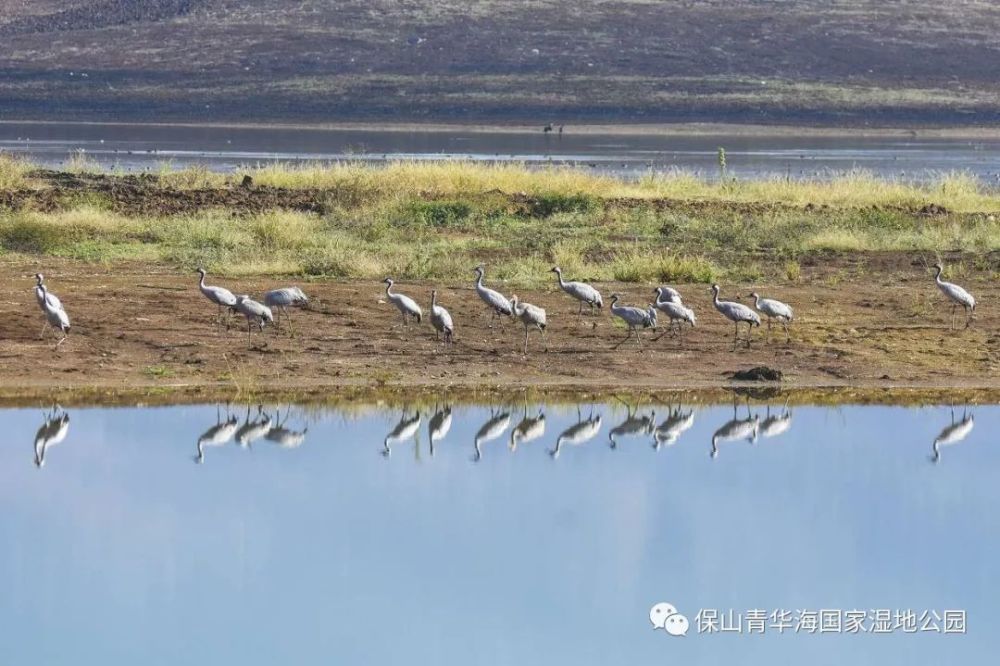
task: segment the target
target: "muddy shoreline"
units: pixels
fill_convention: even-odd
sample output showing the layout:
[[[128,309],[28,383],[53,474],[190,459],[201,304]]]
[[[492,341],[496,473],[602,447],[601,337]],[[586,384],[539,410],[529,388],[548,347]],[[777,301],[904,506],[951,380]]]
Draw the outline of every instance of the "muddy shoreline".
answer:
[[[457,321],[457,344],[449,348],[436,341],[430,325],[403,327],[377,282],[319,280],[299,283],[313,299],[310,309],[293,315],[297,335],[270,329],[249,348],[245,328],[236,320],[229,332],[212,325],[216,310],[197,290],[196,277],[166,266],[132,265],[99,266],[65,260],[4,259],[0,264],[0,279],[6,286],[0,321],[0,403],[39,404],[58,399],[70,403],[207,401],[229,396],[252,400],[287,397],[310,401],[432,398],[439,394],[474,400],[528,394],[556,398],[621,394],[668,395],[682,389],[687,396],[703,392],[725,399],[734,385],[771,394],[797,390],[817,401],[829,390],[849,401],[991,401],[1000,394],[1000,314],[984,307],[970,329],[952,329],[931,279],[898,271],[886,280],[876,300],[870,292],[867,268],[858,279],[829,283],[819,278],[780,288],[781,295],[796,306],[798,315],[789,343],[777,331],[767,345],[757,330],[753,347],[732,349],[732,326],[712,310],[706,284],[677,285],[699,315],[699,325],[680,338],[645,335],[641,353],[632,340],[615,349],[625,332],[613,323],[607,310],[599,316],[577,316],[574,304],[553,285],[521,294],[549,311],[548,351],[537,335],[530,336],[528,356],[522,355],[523,329],[514,321],[492,330],[471,285],[408,283],[404,290],[424,302],[434,287]],[[34,300],[32,275],[43,269],[54,293],[61,297],[74,323],[69,339],[56,351],[51,338],[40,340],[41,314]],[[283,278],[222,278],[220,282],[251,295],[293,281]],[[733,382],[732,372],[764,365],[782,371],[783,381],[766,384]],[[983,304],[1000,300],[1000,290],[988,279],[965,281]],[[598,284],[607,293],[618,290],[640,299],[644,284]]]

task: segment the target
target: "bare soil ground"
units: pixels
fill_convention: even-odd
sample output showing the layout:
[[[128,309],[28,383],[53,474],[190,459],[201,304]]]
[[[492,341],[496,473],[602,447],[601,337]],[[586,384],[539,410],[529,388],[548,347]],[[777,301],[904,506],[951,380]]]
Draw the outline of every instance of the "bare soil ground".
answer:
[[[5,286],[0,311],[0,394],[12,395],[61,389],[122,390],[232,387],[244,391],[340,392],[363,389],[443,389],[494,390],[526,387],[559,391],[656,390],[729,386],[732,372],[762,365],[782,371],[784,387],[849,386],[853,387],[1000,388],[1000,313],[989,305],[1000,300],[1000,288],[988,281],[963,281],[983,304],[971,328],[950,328],[948,308],[923,269],[908,269],[903,256],[885,256],[883,268],[858,279],[826,280],[823,275],[845,275],[845,259],[834,258],[812,272],[809,282],[775,292],[764,283],[754,288],[792,303],[797,312],[789,343],[777,328],[768,344],[755,328],[752,348],[733,348],[733,327],[713,310],[707,285],[678,285],[700,320],[697,328],[685,331],[683,339],[643,332],[641,353],[632,339],[616,347],[626,332],[612,322],[607,306],[601,316],[577,316],[575,303],[555,288],[518,295],[548,310],[549,324],[545,342],[533,330],[527,355],[522,355],[523,327],[513,320],[492,329],[471,284],[453,285],[403,284],[398,288],[428,307],[432,285],[455,318],[457,343],[450,347],[437,342],[430,324],[402,326],[398,312],[386,302],[378,282],[318,282],[301,284],[313,300],[310,309],[293,314],[294,331],[269,329],[248,347],[245,320],[233,318],[231,331],[213,324],[216,310],[197,290],[196,275],[180,274],[173,268],[144,265],[105,267],[49,259],[0,261],[0,280]],[[54,338],[39,339],[43,319],[33,295],[33,274],[42,269],[53,292],[61,297],[74,325],[66,343],[54,350]],[[652,298],[652,285],[601,284],[605,298],[619,289],[630,304],[645,304]],[[273,279],[216,280],[239,293],[257,294],[284,283]],[[723,297],[745,299],[749,287],[723,286]]]

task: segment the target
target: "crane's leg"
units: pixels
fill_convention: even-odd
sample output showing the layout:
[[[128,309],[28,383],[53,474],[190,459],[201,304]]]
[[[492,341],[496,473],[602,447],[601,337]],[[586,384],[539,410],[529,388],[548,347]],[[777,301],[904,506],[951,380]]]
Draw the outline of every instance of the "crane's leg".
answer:
[[[524,329],[524,342],[523,353],[525,356],[527,352],[528,334],[528,326],[529,325],[525,324]]]
[[[786,343],[790,343],[790,334],[788,324],[788,322],[784,320],[782,322],[784,329],[786,333]]]
[[[68,336],[67,336],[64,332],[62,336],[55,345],[55,349],[58,349],[61,344],[66,340]]]
[[[627,332],[625,337],[620,341],[611,348],[613,349],[618,349],[619,347],[630,339],[632,331],[631,327]]]
[[[748,322],[748,335],[746,341],[747,345],[748,350],[751,346],[752,331],[753,325],[751,322]]]
[[[289,330],[291,337],[295,337],[295,333],[291,315],[284,305],[281,308],[283,321],[287,320]]]
[[[772,319],[769,315],[767,318],[767,327],[765,337],[765,343],[770,340],[769,339],[772,323]],[[752,329],[752,324],[751,327]]]
[[[579,309],[578,316],[582,316],[583,312],[583,308],[584,302],[582,301],[580,301],[580,305]]]
[[[738,322],[734,322],[734,339],[733,350],[735,350],[738,343]]]
[[[633,332],[634,330],[635,336],[639,350],[641,351],[641,343],[639,335],[638,328],[636,327],[632,327]]]
[[[248,347],[252,349],[252,340],[251,336],[252,328],[252,324],[249,317],[247,319],[248,342]]]

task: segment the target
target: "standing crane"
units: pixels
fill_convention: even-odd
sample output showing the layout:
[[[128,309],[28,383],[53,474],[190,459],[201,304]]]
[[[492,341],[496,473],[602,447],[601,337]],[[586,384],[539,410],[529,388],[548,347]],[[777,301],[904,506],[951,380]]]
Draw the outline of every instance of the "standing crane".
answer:
[[[651,318],[649,312],[640,308],[631,306],[620,306],[617,304],[620,299],[620,294],[614,293],[611,297],[611,305],[610,307],[612,315],[622,319],[628,327],[628,331],[624,339],[614,346],[615,349],[628,340],[634,332],[637,344],[641,350],[641,344],[638,332],[638,328],[647,328],[655,326],[655,320]]]
[[[437,290],[432,290],[431,311],[431,322],[436,332],[436,337],[440,339],[443,333],[445,343],[454,343],[453,337],[454,329],[452,318],[447,309],[437,304]]]
[[[491,312],[490,325],[491,329],[494,317],[499,318],[502,328],[503,324],[502,316],[513,316],[513,309],[509,300],[498,292],[483,285],[484,273],[484,267],[481,265],[475,268],[473,272],[477,275],[475,286],[476,291],[480,298],[489,308]]]
[[[36,298],[40,293],[41,299],[40,303],[46,320],[47,326],[59,331],[63,335],[56,344],[57,349],[66,339],[70,330],[70,320],[59,299],[49,293],[46,286],[39,280],[36,290]],[[46,329],[43,327],[43,336]]]
[[[293,286],[276,289],[266,292],[263,300],[265,305],[271,308],[277,308],[281,313],[283,318],[287,318],[290,330],[293,336],[294,332],[292,325],[291,317],[287,309],[289,307],[307,307],[309,300],[302,290],[298,287]],[[276,320],[276,327],[278,323]]]
[[[626,419],[609,431],[609,445],[611,449],[617,449],[618,445],[617,437],[626,436],[632,436],[641,434],[650,435],[654,432],[655,426],[655,412],[651,412],[647,415],[640,416],[629,407],[627,414]]]
[[[655,307],[669,317],[668,332],[676,334],[683,330],[683,322],[689,322],[692,328],[696,326],[696,318],[693,310],[683,305],[677,292],[669,287],[657,287],[654,291],[657,296]],[[676,322],[676,332],[674,326]]]
[[[388,299],[400,312],[402,316],[404,326],[408,325],[409,318],[413,317],[419,324],[422,320],[422,310],[414,299],[402,294],[392,293],[394,282],[391,278],[387,277],[382,281],[386,286],[385,294]]]
[[[932,267],[936,269],[935,282],[940,290],[952,303],[952,327],[954,324],[954,317],[957,306],[961,305],[966,313],[966,328],[970,325],[975,312],[976,300],[968,291],[956,284],[944,281],[941,278],[943,268],[941,264],[936,264]]]
[[[757,292],[753,292],[748,296],[754,299],[756,309],[767,317],[767,328],[765,342],[769,337],[773,319],[777,319],[783,326],[786,333],[786,340],[790,342],[790,335],[788,329],[788,325],[793,319],[794,315],[791,307],[784,303],[775,299],[761,298]]]
[[[541,333],[543,343],[545,342],[546,314],[545,309],[531,304],[519,302],[518,298],[515,294],[511,299],[511,304],[515,317],[523,323],[525,331],[523,354],[527,354],[527,347],[529,327],[536,327]]]
[[[273,316],[270,308],[252,299],[247,295],[241,295],[236,298],[235,306],[236,311],[244,315],[247,321],[248,331],[248,346],[252,347],[252,326],[255,322],[262,334],[265,324],[273,322]]]
[[[760,326],[760,317],[749,307],[739,302],[727,301],[720,301],[719,296],[720,288],[718,284],[713,284],[711,288],[713,295],[713,303],[718,312],[734,323],[734,350],[739,339],[738,332],[740,323],[748,323],[748,335],[746,341],[748,349],[750,346],[750,338],[753,326]]]
[[[583,315],[583,308],[585,304],[590,306],[591,313],[593,314],[595,305],[598,309],[603,308],[603,302],[601,294],[592,286],[583,282],[574,281],[564,282],[561,269],[557,266],[550,270],[557,274],[558,283],[561,289],[573,298],[580,302],[579,315]]]
[[[218,306],[218,312],[217,323],[222,323],[223,308],[229,308],[230,312],[236,307],[236,297],[230,290],[217,286],[210,286],[205,284],[206,271],[202,268],[198,268],[197,271],[200,276],[199,289],[207,299]]]
[[[55,308],[62,309],[62,305],[60,299],[55,295],[47,291],[44,287],[44,275],[41,273],[35,273],[36,282],[35,295],[40,308],[45,312],[46,293],[48,299]],[[49,326],[48,321],[45,321],[38,337],[44,336],[45,330]]]

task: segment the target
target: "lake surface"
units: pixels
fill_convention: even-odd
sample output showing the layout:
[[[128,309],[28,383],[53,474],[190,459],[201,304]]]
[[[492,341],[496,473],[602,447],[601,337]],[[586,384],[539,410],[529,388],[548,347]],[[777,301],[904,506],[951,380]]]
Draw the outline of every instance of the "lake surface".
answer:
[[[860,168],[888,178],[923,181],[943,172],[966,171],[994,185],[1000,181],[1000,140],[983,139],[810,137],[806,136],[757,137],[725,135],[709,136],[683,136],[574,134],[570,125],[561,136],[557,133],[424,132],[267,128],[0,123],[0,150],[26,155],[41,164],[58,168],[79,150],[99,165],[131,171],[156,170],[165,164],[177,167],[200,163],[221,171],[271,162],[362,160],[377,162],[389,160],[475,160],[491,162],[521,162],[531,165],[565,164],[630,177],[675,169],[693,171],[710,178],[718,176],[717,149],[726,148],[729,174],[741,178],[762,177],[820,178]]]
[[[631,418],[622,404],[569,406],[528,405],[411,410],[377,407],[336,410],[234,407],[232,418],[214,405],[158,408],[73,409],[44,418],[40,409],[0,409],[6,440],[0,448],[0,626],[4,627],[0,661],[11,664],[556,664],[995,663],[1000,581],[1000,447],[995,446],[1000,408],[886,407],[794,408],[739,403],[708,407],[641,405]],[[712,613],[774,612],[763,633],[707,631]],[[650,607],[667,601],[690,621],[687,635],[673,636],[650,625]],[[842,630],[808,633],[809,614],[823,610],[843,618]],[[797,615],[806,630],[777,632],[782,610]],[[945,632],[944,611],[964,611],[965,629]],[[848,611],[868,617],[863,630],[847,632]],[[892,632],[872,631],[883,610],[895,618]]]

